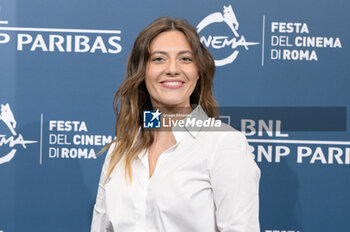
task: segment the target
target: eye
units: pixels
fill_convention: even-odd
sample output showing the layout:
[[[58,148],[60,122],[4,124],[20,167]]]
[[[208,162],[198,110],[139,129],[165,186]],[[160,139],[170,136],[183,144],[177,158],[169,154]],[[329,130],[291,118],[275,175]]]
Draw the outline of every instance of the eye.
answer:
[[[153,62],[159,63],[165,61],[165,58],[161,57],[154,57],[150,60]]]
[[[190,57],[186,57],[188,56],[184,57],[181,57],[180,59],[182,62],[189,63],[193,61],[194,60]]]

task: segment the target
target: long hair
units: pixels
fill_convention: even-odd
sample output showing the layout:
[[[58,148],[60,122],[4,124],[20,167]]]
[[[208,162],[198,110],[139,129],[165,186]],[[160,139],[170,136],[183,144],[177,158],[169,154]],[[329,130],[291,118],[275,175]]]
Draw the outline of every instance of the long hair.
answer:
[[[128,59],[126,76],[124,81],[114,96],[113,106],[117,117],[115,129],[116,139],[111,142],[117,144],[112,152],[106,179],[108,179],[118,162],[124,162],[125,166],[125,176],[132,179],[131,163],[142,150],[151,146],[154,140],[154,136],[152,130],[145,130],[142,126],[142,118],[144,110],[153,110],[149,94],[146,88],[145,79],[146,68],[150,58],[150,45],[153,39],[160,33],[173,30],[182,32],[185,36],[191,47],[193,53],[194,61],[198,68],[199,79],[193,92],[190,97],[190,105],[200,105],[209,117],[217,117],[218,115],[216,102],[213,95],[213,79],[215,71],[215,67],[214,60],[211,55],[207,50],[200,42],[197,32],[191,25],[184,20],[180,19],[174,19],[167,17],[160,17],[140,32],[135,41],[132,50]]]

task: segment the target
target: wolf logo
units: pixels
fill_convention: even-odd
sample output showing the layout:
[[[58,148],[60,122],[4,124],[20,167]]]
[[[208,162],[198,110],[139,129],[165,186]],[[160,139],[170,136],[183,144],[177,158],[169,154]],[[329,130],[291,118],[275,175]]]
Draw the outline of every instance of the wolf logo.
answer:
[[[2,120],[7,126],[11,132],[14,136],[17,135],[16,131],[14,130],[16,127],[16,122],[14,118],[13,114],[8,103],[4,105],[2,103],[1,105],[1,109],[0,120]]]
[[[237,50],[237,46],[243,46],[248,51],[248,46],[260,44],[257,42],[247,42],[244,36],[239,35],[238,31],[239,23],[233,10],[231,5],[223,7],[223,12],[216,12],[209,15],[202,20],[197,26],[197,32],[198,34],[206,27],[211,24],[216,23],[220,23],[224,22],[228,26],[232,32],[234,36],[232,39],[227,36],[213,36],[211,35],[207,38],[203,36],[199,39],[205,46],[210,47],[210,46],[214,49],[218,49],[230,46],[233,52],[227,57],[220,60],[215,60],[215,66],[222,66],[233,62],[239,54],[239,50]]]
[[[224,8],[223,13],[224,11],[223,18],[224,22],[228,25],[235,35],[237,37],[240,35],[237,32],[239,25],[239,24],[236,17],[235,13],[234,13],[231,5],[230,5],[227,7],[224,6]]]
[[[208,25],[212,23],[216,23],[225,22],[230,28],[236,37],[239,37],[239,35],[237,31],[239,26],[239,24],[235,14],[233,10],[231,5],[227,6],[224,6],[223,14],[220,12],[213,13],[204,18],[198,25],[197,28],[198,32],[200,31]]]
[[[37,141],[24,140],[22,135],[20,134],[17,136],[17,134],[15,130],[17,124],[10,107],[8,103],[4,105],[2,103],[1,106],[0,121],[3,121],[8,128],[11,132],[12,136],[8,138],[7,139],[5,135],[0,134],[0,147],[4,144],[9,144],[9,147],[13,147],[18,144],[22,145],[24,149],[25,147],[26,149],[26,144],[38,143],[37,142]],[[12,159],[15,155],[17,150],[13,148],[9,153],[1,157],[0,158],[0,164],[2,164],[11,161]],[[17,137],[15,138],[16,135]]]

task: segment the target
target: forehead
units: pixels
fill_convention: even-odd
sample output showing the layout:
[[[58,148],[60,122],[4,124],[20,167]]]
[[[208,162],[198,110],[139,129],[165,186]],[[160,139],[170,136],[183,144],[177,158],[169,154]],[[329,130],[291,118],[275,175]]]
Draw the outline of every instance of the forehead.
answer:
[[[150,45],[150,50],[151,52],[158,51],[180,51],[187,50],[192,51],[191,46],[187,39],[183,33],[179,31],[166,31],[168,32],[163,32],[156,36],[152,41]]]

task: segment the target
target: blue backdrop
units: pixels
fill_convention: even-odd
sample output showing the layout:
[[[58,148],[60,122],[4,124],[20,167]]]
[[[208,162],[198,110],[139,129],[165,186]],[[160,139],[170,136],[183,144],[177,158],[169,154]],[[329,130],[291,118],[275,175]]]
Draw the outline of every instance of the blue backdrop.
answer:
[[[97,152],[113,138],[115,118],[112,106],[113,95],[124,78],[127,58],[137,34],[156,18],[166,15],[186,19],[198,29],[202,43],[213,53],[217,66],[215,81],[215,95],[221,106],[246,107],[298,107],[346,107],[341,130],[324,129],[320,131],[300,130],[281,131],[285,122],[276,118],[251,118],[247,116],[240,118],[231,115],[231,125],[240,125],[245,132],[262,174],[260,189],[260,213],[261,231],[346,232],[350,230],[348,217],[350,213],[350,145],[347,109],[350,104],[350,67],[349,50],[350,3],[344,0],[277,1],[245,0],[227,1],[191,0],[165,1],[153,0],[149,1],[73,0],[68,1],[20,0],[0,0],[0,102],[1,106],[0,127],[0,232],[34,231],[38,232],[89,231],[101,167],[105,156],[96,156]],[[330,115],[329,124],[335,123]],[[300,123],[308,124],[302,117]],[[314,114],[315,120],[321,115]]]

